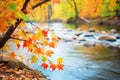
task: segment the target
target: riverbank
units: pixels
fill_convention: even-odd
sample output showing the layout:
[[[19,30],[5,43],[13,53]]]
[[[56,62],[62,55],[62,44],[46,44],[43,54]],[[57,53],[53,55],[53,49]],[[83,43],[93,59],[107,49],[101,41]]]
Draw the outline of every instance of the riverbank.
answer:
[[[23,63],[23,62],[18,61],[17,59],[11,59],[8,57],[2,55],[0,58],[0,80],[47,80],[46,76],[44,76],[41,72],[31,68]]]
[[[93,23],[99,24],[97,25],[101,25],[114,26],[120,26],[120,19],[117,17],[107,17],[105,18],[95,19],[94,18]]]
[[[96,24],[100,25],[113,26],[120,26],[120,19],[118,17],[114,16],[110,17],[100,17],[91,19],[81,18],[76,18],[72,17],[74,18],[69,18],[67,21],[67,23],[72,24],[78,25],[83,24]]]

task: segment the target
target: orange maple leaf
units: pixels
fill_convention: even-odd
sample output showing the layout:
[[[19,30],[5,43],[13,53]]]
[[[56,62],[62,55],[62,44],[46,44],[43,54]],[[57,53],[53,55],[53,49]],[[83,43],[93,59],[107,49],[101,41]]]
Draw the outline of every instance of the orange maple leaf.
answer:
[[[48,67],[48,64],[44,63],[43,64],[42,62],[41,67],[43,67],[45,71]]]
[[[49,42],[49,47],[55,48],[55,43],[56,42],[53,41]]]
[[[50,68],[54,71],[57,67],[56,65],[51,62],[50,64]]]
[[[34,53],[37,54],[43,54],[43,53],[41,49],[42,48],[35,48]]]
[[[1,22],[0,27],[0,32],[4,32],[8,27],[7,26],[7,20],[3,18],[0,18],[0,24]]]
[[[14,59],[16,54],[13,52],[10,54],[10,58],[13,59]]]
[[[51,50],[47,50],[46,53],[46,55],[51,57],[51,56],[54,52]]]
[[[12,12],[9,12],[8,20],[9,19],[12,20],[10,19],[15,19],[15,15],[14,12],[10,11]]]
[[[20,44],[18,42],[17,47],[18,48],[20,48]]]
[[[43,46],[47,46],[48,45],[48,41],[44,39],[43,41],[42,39],[42,44]]]
[[[64,65],[62,64],[57,64],[58,71],[59,70],[63,70]]]

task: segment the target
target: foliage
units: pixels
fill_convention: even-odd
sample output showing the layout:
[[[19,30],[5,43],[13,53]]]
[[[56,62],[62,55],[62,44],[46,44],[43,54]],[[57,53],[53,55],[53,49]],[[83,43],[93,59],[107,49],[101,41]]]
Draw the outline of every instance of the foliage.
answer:
[[[119,7],[120,4],[115,2],[118,0],[62,0],[60,5],[53,5],[52,9],[53,11],[52,19],[60,19],[65,20],[69,18],[79,16],[79,17],[92,18],[99,17],[112,16],[116,15],[116,11],[115,11],[116,9],[119,10],[120,6]],[[78,14],[75,13],[78,12]]]
[[[5,45],[7,42],[7,41],[12,39],[12,41],[16,46],[18,49],[21,48],[29,50],[27,51],[32,53],[31,56],[30,61],[31,59],[31,63],[35,63],[40,59],[42,63],[41,62],[41,67],[45,68],[43,69],[51,68],[53,70],[57,69],[59,70],[63,70],[63,60],[62,58],[58,58],[56,64],[51,61],[50,62],[50,58],[54,53],[54,52],[52,48],[55,48],[58,40],[56,35],[52,33],[51,32],[51,36],[48,37],[49,32],[45,28],[41,28],[40,26],[35,25],[31,23],[32,26],[36,26],[31,29],[33,30],[29,30],[26,25],[25,21],[31,14],[33,18],[35,13],[34,14],[34,9],[41,5],[40,8],[43,7],[48,6],[50,4],[49,0],[14,0],[8,0],[10,1],[4,0],[0,0],[0,22],[3,24],[0,24],[0,45],[1,43],[0,48],[2,53],[4,52],[2,51],[7,51],[7,53],[9,53],[10,58],[15,59],[17,54],[17,53],[10,50],[9,46]],[[58,0],[52,0],[52,4],[58,4],[61,2]],[[19,57],[23,60],[25,58],[24,55],[19,55]],[[49,15],[48,14],[48,12],[46,12],[46,8],[43,12],[45,13],[45,16]],[[42,17],[42,15],[38,15],[36,16]],[[38,12],[39,11],[35,12],[38,13]]]

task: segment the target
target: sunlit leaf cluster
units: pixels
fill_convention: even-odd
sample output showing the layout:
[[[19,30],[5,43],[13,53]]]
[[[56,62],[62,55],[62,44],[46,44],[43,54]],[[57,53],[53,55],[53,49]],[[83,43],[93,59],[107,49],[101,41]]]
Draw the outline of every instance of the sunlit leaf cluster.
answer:
[[[53,33],[49,32],[50,31],[45,28],[41,28],[41,26],[37,25],[34,24],[30,22],[32,27],[31,28],[33,29],[31,30],[30,31],[28,27],[31,27],[29,26],[27,26],[25,20],[30,20],[26,18],[32,18],[29,16],[32,16],[35,20],[34,15],[37,15],[41,20],[41,17],[45,16],[44,19],[48,16],[48,10],[47,12],[48,7],[50,4],[49,0],[8,0],[0,0],[0,23],[1,21],[0,28],[0,43],[1,43],[8,40],[5,39],[12,41],[12,45],[14,45],[15,44],[17,48],[18,49],[22,48],[23,50],[26,49],[28,53],[32,53],[27,55],[31,55],[30,60],[31,63],[36,63],[39,59],[40,61],[40,65],[45,69],[50,68],[53,70],[57,69],[59,70],[63,70],[64,65],[63,64],[63,60],[62,58],[58,58],[56,61],[56,63],[53,63],[50,59],[54,53],[53,49],[56,48],[58,39],[57,40],[57,36]],[[16,52],[9,49],[11,49],[9,45],[5,45],[0,49],[0,53],[3,53],[8,54],[11,59],[16,59],[16,57],[18,57],[22,60],[26,59],[25,58],[24,54],[19,54]],[[52,0],[52,4],[58,4],[61,2],[58,0]],[[42,14],[38,15],[40,13],[41,13],[40,11],[39,9],[42,9]],[[37,10],[34,12],[34,7]],[[42,6],[39,7],[38,4]],[[38,9],[35,7],[37,7],[38,5]],[[38,14],[34,14],[37,13],[39,13]],[[8,34],[10,33],[11,35]],[[12,31],[12,35],[11,33]]]

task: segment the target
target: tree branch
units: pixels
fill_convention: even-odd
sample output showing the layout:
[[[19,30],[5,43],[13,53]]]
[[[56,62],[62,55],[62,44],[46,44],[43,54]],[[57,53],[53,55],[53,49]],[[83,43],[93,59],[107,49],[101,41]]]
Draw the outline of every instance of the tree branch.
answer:
[[[52,1],[50,0],[43,0],[39,2],[33,6],[32,5],[32,9],[34,9],[40,5],[41,5],[47,2]]]
[[[10,39],[12,34],[18,26],[22,21],[22,19],[16,19],[16,21],[15,26],[11,25],[5,34],[1,39],[0,37],[0,49],[4,46],[6,42]],[[51,0],[44,0],[42,1],[41,1],[36,4],[31,8],[34,9],[40,5],[41,5]],[[25,10],[30,0],[25,0],[25,1],[21,10],[24,14],[25,12]]]
[[[30,0],[25,0],[25,1],[21,10],[24,14],[26,12],[24,11],[26,8]]]
[[[14,39],[22,41],[26,41],[27,40],[17,38],[11,37],[10,38],[10,39]]]
[[[10,37],[17,27],[20,23],[21,23],[22,19],[17,19],[17,22],[16,22],[14,27],[12,24],[5,34],[0,40],[0,50],[10,38]]]

